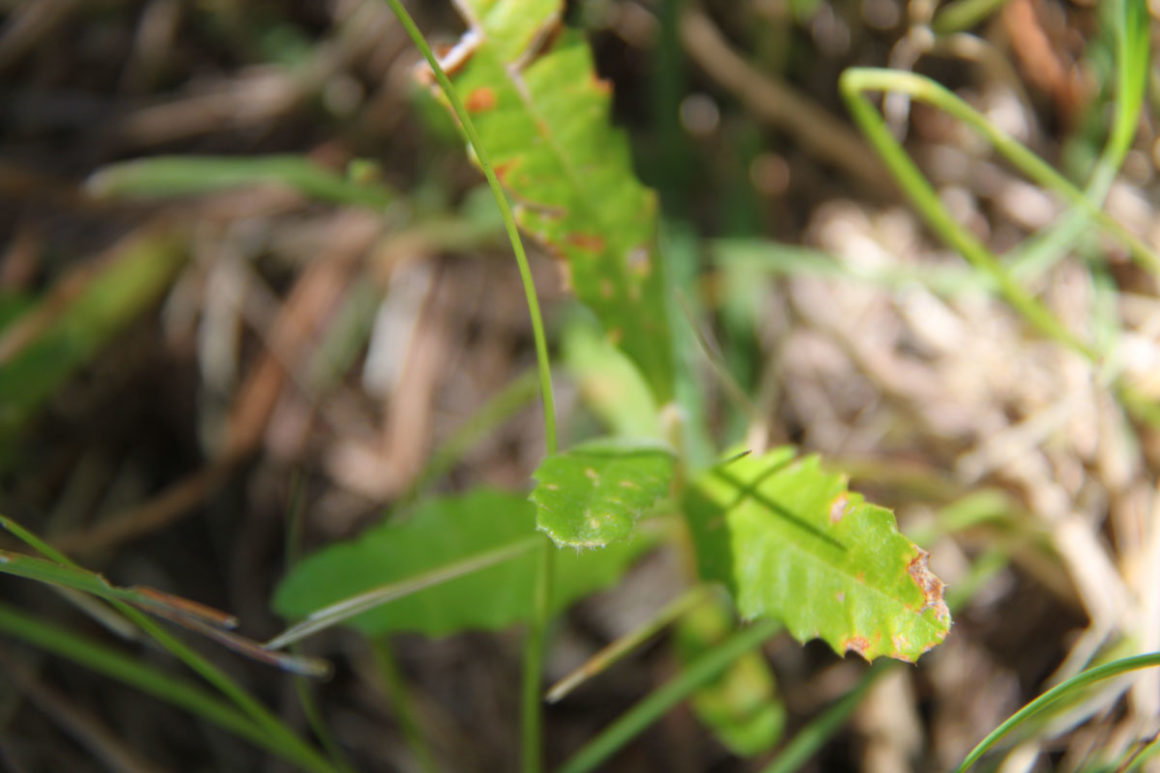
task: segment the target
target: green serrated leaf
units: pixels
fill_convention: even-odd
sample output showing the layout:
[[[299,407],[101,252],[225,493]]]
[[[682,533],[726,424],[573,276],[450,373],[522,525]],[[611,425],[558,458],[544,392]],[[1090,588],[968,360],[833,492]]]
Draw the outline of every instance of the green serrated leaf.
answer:
[[[781,620],[799,641],[822,637],[838,654],[853,650],[870,661],[881,655],[912,661],[945,638],[952,620],[943,598],[943,583],[927,568],[927,554],[898,532],[891,511],[864,502],[861,496],[848,490],[843,476],[823,472],[816,457],[795,458],[794,449],[782,448],[758,457],[743,457],[709,470],[686,493],[685,512],[693,534],[700,572],[707,579],[723,582],[732,592],[740,612],[747,620],[763,615]]]
[[[714,680],[697,690],[691,698],[691,706],[698,717],[734,755],[752,756],[769,750],[778,740],[785,725],[785,707],[777,697],[775,677],[760,652],[750,651],[742,655]],[[682,617],[676,629],[676,647],[678,655],[685,664],[693,662],[706,651],[720,644],[734,631],[732,611],[719,599],[710,599]]]
[[[600,547],[632,537],[638,518],[668,494],[674,474],[675,459],[671,452],[651,442],[647,443],[606,439],[585,443],[544,460],[534,475],[537,485],[529,497],[536,507],[537,528],[549,535],[556,544],[580,547]]]
[[[500,180],[516,201],[516,220],[522,228],[564,261],[568,282],[579,298],[596,312],[606,332],[638,365],[660,403],[668,400],[672,392],[672,365],[660,262],[656,256],[657,202],[655,193],[641,184],[634,174],[626,137],[610,125],[610,87],[596,76],[589,46],[580,32],[558,28],[562,7],[560,0],[465,0],[457,4],[471,27],[460,43],[444,60],[449,76],[467,108]]]
[[[404,522],[390,521],[369,530],[356,539],[327,547],[298,564],[276,591],[273,608],[286,617],[300,618],[326,606],[377,587],[407,580],[535,537],[535,513],[530,503],[519,494],[479,489],[463,496],[429,500]],[[497,630],[532,617],[535,557],[530,550],[501,564],[485,568],[384,604],[353,618],[349,624],[368,635],[407,630],[437,636],[473,629]],[[639,539],[602,551],[561,551],[554,560],[552,609],[559,612],[574,600],[613,584],[649,543]]]

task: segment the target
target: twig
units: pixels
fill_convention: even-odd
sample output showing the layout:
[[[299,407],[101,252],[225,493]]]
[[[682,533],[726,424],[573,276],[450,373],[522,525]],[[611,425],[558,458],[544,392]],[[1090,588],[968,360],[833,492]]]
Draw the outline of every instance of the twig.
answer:
[[[854,132],[812,101],[781,81],[756,69],[735,52],[712,22],[702,12],[690,9],[684,13],[680,27],[681,38],[686,50],[708,75],[729,91],[757,117],[788,133],[806,152],[847,172],[876,193],[897,193],[888,172],[871,150]]]

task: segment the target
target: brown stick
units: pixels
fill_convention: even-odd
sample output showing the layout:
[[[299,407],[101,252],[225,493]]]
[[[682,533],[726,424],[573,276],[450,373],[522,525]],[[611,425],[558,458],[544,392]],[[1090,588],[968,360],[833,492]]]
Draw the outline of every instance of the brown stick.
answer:
[[[754,116],[786,132],[808,153],[845,171],[874,192],[896,194],[889,174],[876,155],[857,134],[809,99],[769,74],[759,71],[733,50],[712,22],[699,10],[688,10],[682,16],[680,30],[683,45],[693,60],[711,77],[740,100]]]

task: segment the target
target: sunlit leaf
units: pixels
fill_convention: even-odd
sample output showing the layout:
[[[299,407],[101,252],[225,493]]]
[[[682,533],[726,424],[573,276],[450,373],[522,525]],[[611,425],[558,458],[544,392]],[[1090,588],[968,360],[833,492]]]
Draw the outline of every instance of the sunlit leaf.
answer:
[[[581,547],[598,547],[630,538],[639,518],[668,494],[674,472],[675,459],[669,450],[652,443],[612,440],[600,440],[583,444],[545,459],[535,473],[537,484],[530,497],[535,504],[537,526],[558,544]]]
[[[655,193],[641,185],[633,172],[627,139],[610,124],[610,88],[594,71],[590,47],[580,32],[559,27],[561,0],[465,0],[456,6],[464,13],[470,29],[458,46],[445,56],[443,64],[468,111],[500,180],[516,202],[517,223],[562,261],[568,282],[579,298],[596,312],[608,336],[635,361],[660,402],[671,397],[672,367],[660,262],[656,253],[657,202]]]
[[[684,507],[694,538],[701,576],[724,583],[732,592],[743,618],[767,616],[783,621],[791,633],[801,641],[820,637],[839,653],[852,650],[869,660],[882,655],[912,661],[942,640],[950,628],[950,615],[943,598],[943,583],[928,570],[927,554],[898,532],[891,512],[863,501],[861,496],[848,490],[843,476],[822,472],[816,457],[795,458],[793,449],[782,448],[757,457],[742,457],[707,471],[688,491]]]
[[[302,618],[319,609],[380,586],[402,582],[510,546],[518,553],[508,560],[382,604],[349,620],[352,626],[370,635],[403,630],[442,636],[469,629],[495,630],[529,619],[532,614],[535,558],[532,550],[518,551],[518,543],[536,544],[534,507],[521,495],[490,490],[478,490],[463,496],[429,500],[405,520],[392,520],[371,529],[354,540],[329,546],[298,564],[277,590],[273,607],[289,618]],[[559,611],[574,600],[614,583],[648,544],[640,539],[600,551],[559,551],[554,562],[552,610]]]

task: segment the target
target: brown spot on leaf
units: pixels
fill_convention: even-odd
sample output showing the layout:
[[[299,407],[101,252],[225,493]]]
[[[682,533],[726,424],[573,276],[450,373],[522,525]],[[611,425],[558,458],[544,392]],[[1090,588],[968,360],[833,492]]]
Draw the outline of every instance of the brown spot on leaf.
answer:
[[[561,281],[562,290],[567,293],[572,293],[574,288],[571,267],[569,263],[564,259],[560,259],[557,264]],[[554,257],[561,258],[557,253]]]
[[[935,609],[937,618],[941,621],[949,619],[950,613],[944,599],[945,583],[929,570],[929,553],[918,548],[916,556],[909,563],[907,569],[908,573],[922,592],[924,603],[917,613],[921,614],[930,609]]]
[[[517,165],[517,161],[509,161],[495,164],[493,168],[496,178],[502,182],[505,182],[505,176],[509,174],[513,168]]]
[[[623,338],[624,334],[622,329],[618,327],[609,329],[607,336],[609,341],[615,345],[619,345]]]
[[[848,502],[848,496],[846,492],[842,492],[831,503],[829,510],[829,516],[831,523],[838,524],[845,513],[845,509]]]
[[[856,653],[865,659],[869,659],[867,653],[869,653],[871,648],[871,642],[864,636],[856,635],[847,639],[844,643],[843,649],[845,652],[852,651]]]
[[[602,298],[606,300],[610,300],[613,298],[615,290],[613,283],[606,278],[601,280],[599,287],[599,291]]]
[[[638,246],[629,251],[626,256],[626,263],[629,270],[638,276],[643,277],[647,277],[651,272],[651,260],[649,248],[642,246]]]
[[[497,103],[497,98],[493,89],[485,86],[474,89],[467,97],[465,101],[465,106],[468,112],[473,113],[478,113],[487,111],[493,109]]]
[[[593,234],[575,233],[568,236],[568,242],[573,245],[581,249],[597,253],[603,252],[606,243],[603,237]]]

